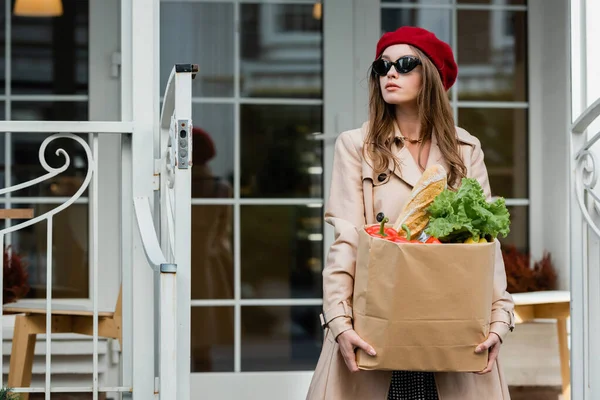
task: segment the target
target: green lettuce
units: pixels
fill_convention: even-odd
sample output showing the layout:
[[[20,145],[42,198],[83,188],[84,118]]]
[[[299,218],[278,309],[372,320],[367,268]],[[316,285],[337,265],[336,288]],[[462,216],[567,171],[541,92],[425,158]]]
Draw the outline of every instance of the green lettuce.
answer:
[[[487,202],[483,191],[477,180],[472,178],[463,178],[459,190],[455,192],[447,189],[438,195],[427,210],[430,217],[430,223],[424,232],[437,238],[442,242],[451,243],[461,243],[470,237],[476,240],[484,237],[489,241],[495,239],[500,235],[506,237],[510,231],[510,215],[506,207],[504,198],[499,198],[492,202]]]

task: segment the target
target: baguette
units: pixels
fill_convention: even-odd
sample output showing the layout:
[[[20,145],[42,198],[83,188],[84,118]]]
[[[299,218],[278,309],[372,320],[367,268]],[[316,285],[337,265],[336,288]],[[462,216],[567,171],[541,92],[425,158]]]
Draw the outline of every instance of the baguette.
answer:
[[[416,239],[426,227],[429,222],[429,217],[426,210],[437,196],[447,187],[447,173],[443,166],[436,164],[426,169],[421,177],[412,190],[410,199],[398,217],[393,226],[395,230],[399,232],[399,236],[406,237],[406,232],[400,228],[403,224],[407,225],[411,233],[411,237]]]

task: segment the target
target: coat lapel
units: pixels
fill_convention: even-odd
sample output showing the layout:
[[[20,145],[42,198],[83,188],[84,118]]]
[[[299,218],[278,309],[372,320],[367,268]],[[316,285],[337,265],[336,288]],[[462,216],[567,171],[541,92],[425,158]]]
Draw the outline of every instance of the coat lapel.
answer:
[[[389,169],[395,171],[393,173],[413,188],[421,177],[423,172],[409,151],[406,147],[402,147],[395,142],[393,146],[394,152],[399,160],[400,168],[394,168],[393,161],[390,165]],[[448,172],[448,165],[443,156],[439,148],[436,132],[433,132],[429,155],[426,165],[426,168],[436,164],[441,164]],[[399,129],[396,124],[395,129],[396,129],[395,136],[397,137],[401,136]]]
[[[442,165],[447,172],[449,172],[449,167],[441,152],[438,143],[437,133],[436,135],[435,131],[432,135],[432,141],[429,158],[426,167],[432,166],[433,165],[438,164]]]
[[[393,170],[394,174],[397,176],[410,186],[414,187],[423,173],[406,147],[401,147],[398,145],[394,144],[392,148],[393,148],[398,161],[398,166],[395,166],[392,160],[389,165],[389,170]]]
[[[396,155],[399,164],[399,168],[395,166],[392,160],[388,167],[388,171],[393,171],[393,173],[411,187],[414,187],[421,177],[423,172],[414,159],[407,148],[400,145],[396,139],[392,145],[392,152]],[[448,172],[448,165],[443,156],[439,148],[436,132],[432,133],[432,141],[429,155],[426,167],[436,164],[441,164]],[[363,176],[372,176],[373,171],[370,165],[363,159]],[[395,128],[394,137],[398,138],[402,136],[398,126],[394,124]],[[366,122],[363,126],[363,141],[366,137]]]

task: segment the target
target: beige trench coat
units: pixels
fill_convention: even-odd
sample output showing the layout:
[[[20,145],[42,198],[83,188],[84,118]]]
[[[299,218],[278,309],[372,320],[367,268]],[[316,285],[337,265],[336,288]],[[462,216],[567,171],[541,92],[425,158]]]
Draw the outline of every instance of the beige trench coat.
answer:
[[[423,174],[408,149],[397,147],[393,148],[400,162],[400,168],[392,172],[393,164],[386,174],[376,174],[363,158],[362,149],[367,127],[366,122],[362,128],[344,132],[336,140],[331,187],[324,219],[334,227],[335,239],[329,251],[323,274],[324,300],[322,320],[325,326],[325,340],[306,400],[386,400],[392,373],[388,371],[360,371],[354,374],[349,372],[340,353],[336,339],[339,334],[352,328],[352,312],[351,305],[354,281],[356,250],[358,239],[356,227],[374,223],[376,213],[383,212],[393,222],[408,199],[413,186]],[[440,400],[508,400],[510,396],[499,360],[491,372],[485,375],[470,373],[435,373]],[[514,326],[514,304],[510,295],[506,290],[506,276],[501,253],[498,248],[495,268],[493,300],[490,331],[497,333],[502,340]],[[489,182],[480,141],[461,128],[457,128],[457,134],[468,177],[476,178],[483,188],[487,197],[491,197]],[[440,162],[448,171],[448,165],[442,156],[434,133],[427,166]]]

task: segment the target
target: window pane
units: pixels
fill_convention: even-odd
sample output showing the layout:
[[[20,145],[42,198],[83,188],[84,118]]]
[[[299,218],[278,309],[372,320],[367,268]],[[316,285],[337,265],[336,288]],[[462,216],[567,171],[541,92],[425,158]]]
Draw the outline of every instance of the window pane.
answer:
[[[6,76],[5,61],[6,49],[6,29],[5,31],[6,23],[6,16],[5,3],[0,1],[0,94],[5,94],[6,90]]]
[[[496,109],[460,108],[458,115],[458,125],[462,127],[481,140],[493,195],[509,198],[528,198],[528,118],[526,109]]]
[[[89,292],[88,211],[88,204],[74,204],[55,215],[53,219],[52,266],[53,298],[88,298]],[[41,221],[31,226],[27,227],[11,234],[13,249],[21,254],[26,264],[29,277],[30,290],[26,297],[31,298],[45,298],[46,294],[47,268],[47,221]],[[43,215],[61,204],[18,204],[12,208],[34,208],[34,217]],[[23,221],[13,221],[14,225]]]
[[[198,2],[192,3],[162,2],[160,11],[161,15],[160,36],[161,43],[160,86],[161,94],[165,89],[171,71],[175,63],[199,63],[199,71],[192,83],[193,95],[204,97],[232,97],[234,92],[234,26],[233,3],[206,3]]]
[[[458,0],[459,5],[460,4],[486,4],[498,6],[499,5],[527,5],[527,0],[504,0],[500,1],[494,0]]]
[[[519,251],[527,253],[529,252],[529,206],[513,206],[508,208],[510,215],[511,223],[509,235],[505,238],[500,238],[501,246],[515,246]]]
[[[11,119],[16,121],[23,120],[56,121],[88,121],[88,102],[65,102],[61,101],[51,102],[19,101],[13,101],[11,105]]]
[[[323,262],[323,228],[321,208],[306,206],[241,206],[241,265],[242,297],[247,298],[322,298],[321,274]]]
[[[241,95],[245,97],[277,97],[322,98],[322,19],[313,18],[313,4],[290,5],[276,4],[241,4],[241,46],[240,51]]]
[[[70,197],[74,195],[84,182],[88,166],[86,153],[81,145],[73,139],[61,138],[51,141],[45,151],[45,160],[51,168],[58,168],[64,165],[66,161],[62,155],[57,155],[57,150],[62,149],[70,156],[70,165],[65,171],[51,179],[13,193],[13,196]],[[21,183],[38,178],[47,173],[41,165],[39,157],[39,150],[47,134],[39,133],[12,133],[12,184]],[[86,141],[87,136],[80,136]],[[87,188],[83,195],[87,195]]]
[[[6,135],[4,132],[0,132],[0,187],[5,188],[6,186],[6,179],[5,181],[6,173],[6,156],[5,151],[6,143],[5,139]],[[2,198],[6,196],[7,195],[2,195],[0,198]]]
[[[191,372],[233,372],[234,368],[234,311],[233,307],[192,307],[191,312]]]
[[[313,370],[316,365],[322,345],[322,331],[319,321],[320,306],[298,306],[294,307],[284,306],[257,307],[242,307],[242,342],[241,347],[242,371],[272,371]]]
[[[313,133],[322,132],[322,106],[241,105],[241,193],[243,197],[294,198],[322,198],[322,142],[313,139]]]
[[[234,107],[230,104],[193,104],[193,125],[195,132],[193,138],[192,196],[196,198],[229,198],[233,196],[234,143]]]
[[[4,132],[0,132],[0,187],[4,188],[6,185],[5,177],[6,171],[6,159],[5,155],[6,151],[6,144],[5,140],[6,136]],[[5,103],[0,101],[0,120],[3,121],[5,120]],[[4,195],[0,197],[5,197]]]
[[[193,299],[233,299],[233,294],[233,211],[233,205],[218,205],[202,206],[194,205],[192,209],[192,224],[191,291]]]
[[[441,5],[451,4],[453,0],[382,0],[381,2],[382,4],[391,3],[404,3],[423,4],[430,5],[443,4]]]
[[[37,18],[12,16],[12,60],[11,67],[12,75],[11,80],[12,92],[16,94],[88,94],[88,53],[89,5],[87,0],[63,0],[63,15],[59,17],[47,18]]]
[[[527,101],[527,13],[501,10],[485,11],[458,10],[458,51],[457,58],[460,70],[458,91],[460,100],[517,101]]]
[[[432,31],[441,40],[449,44],[451,43],[451,19],[451,10],[447,9],[433,9],[428,8],[424,9],[381,9],[381,25],[382,33],[393,31],[402,26],[417,26]]]

